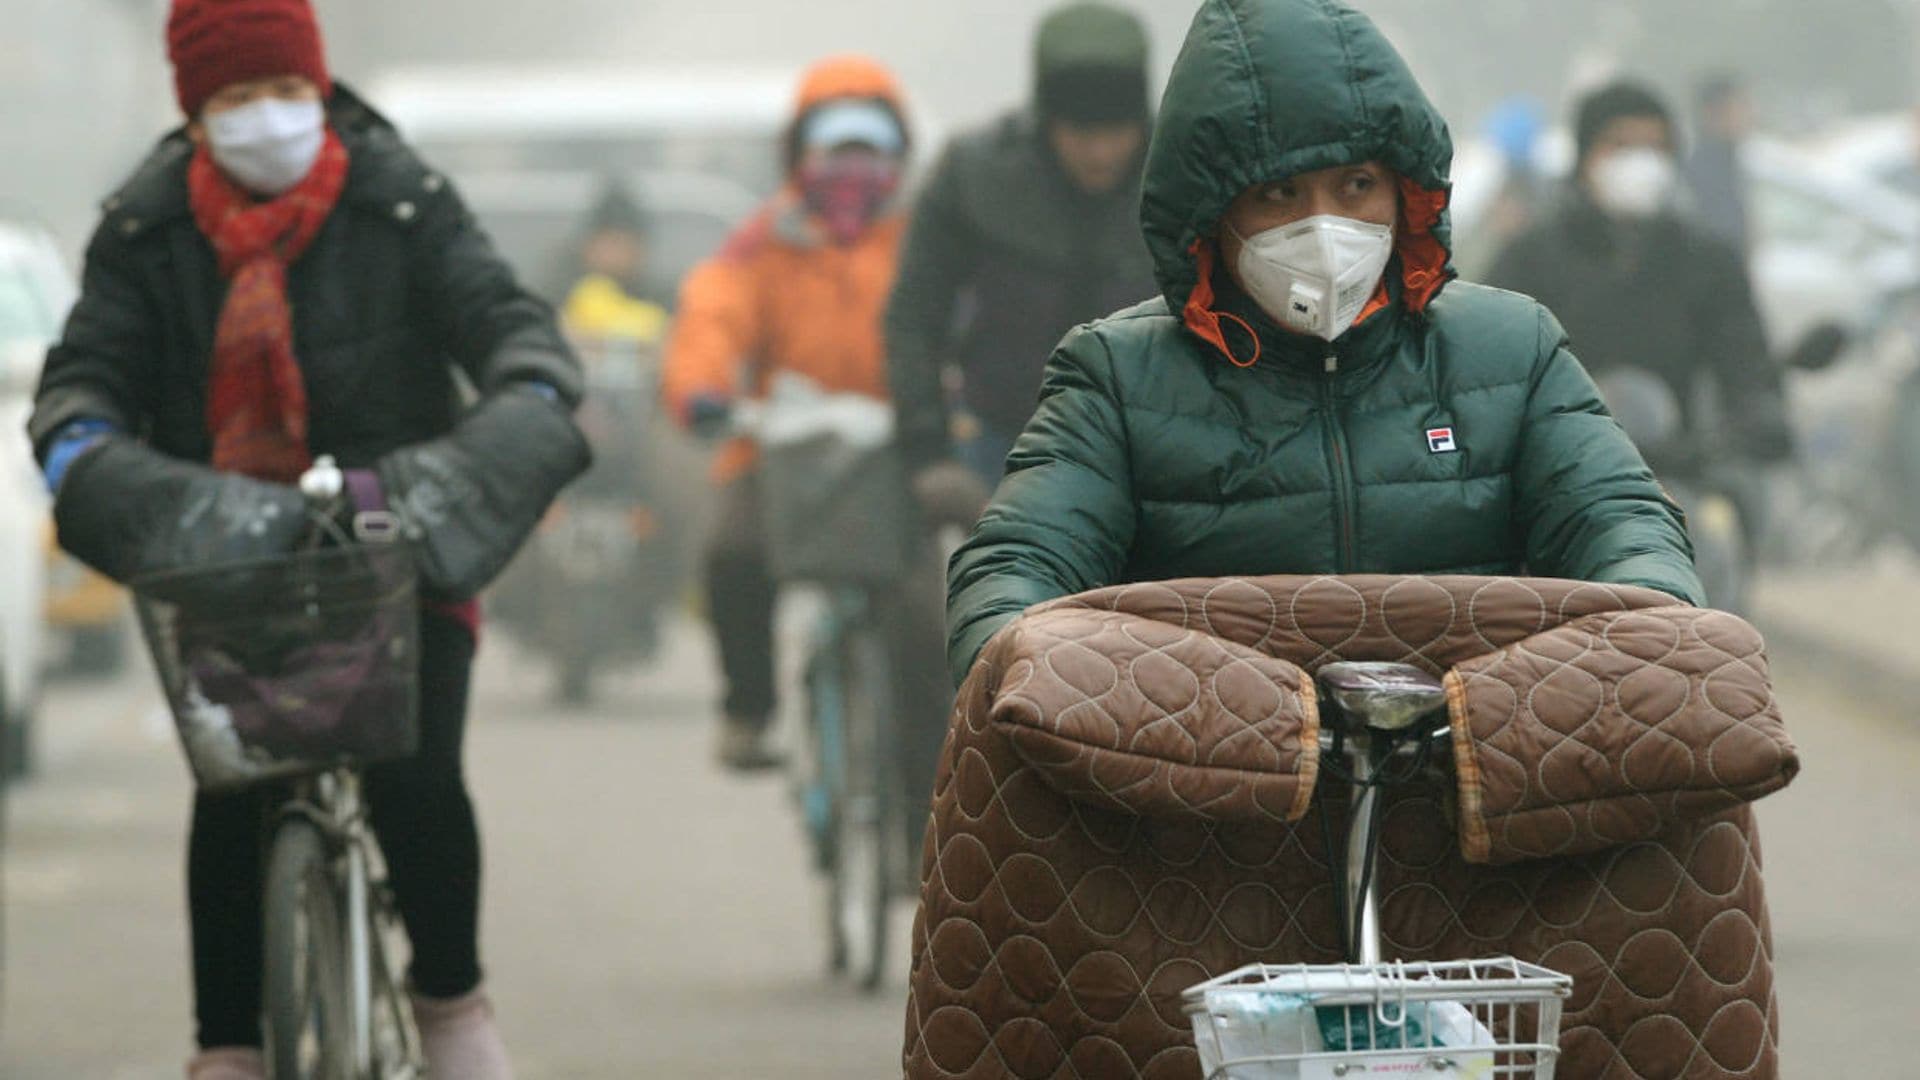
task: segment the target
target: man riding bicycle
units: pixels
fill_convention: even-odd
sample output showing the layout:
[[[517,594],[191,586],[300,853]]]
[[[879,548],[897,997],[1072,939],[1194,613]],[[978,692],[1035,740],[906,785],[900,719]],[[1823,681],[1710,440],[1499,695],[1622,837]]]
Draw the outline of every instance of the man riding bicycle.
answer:
[[[899,415],[903,454],[936,485],[949,460],[963,461],[988,484],[998,481],[1011,442],[1032,415],[1044,353],[1066,330],[1149,293],[1153,270],[1135,223],[1141,168],[1151,123],[1147,34],[1136,15],[1102,2],[1073,2],[1048,13],[1035,37],[1033,103],[954,140],[940,158],[916,204],[886,318],[889,373]],[[952,364],[963,378],[959,396],[970,432],[956,440],[945,375]]]
[[[244,490],[253,509],[301,505],[291,486],[319,454],[338,458],[359,503],[410,511],[431,531],[476,525],[465,552],[428,552],[424,565],[446,571],[465,559],[496,568],[519,538],[477,519],[495,496],[539,500],[549,492],[514,491],[515,461],[538,456],[546,439],[570,436],[578,369],[547,308],[520,287],[445,178],[420,161],[385,120],[330,76],[308,0],[174,0],[166,34],[185,125],[165,138],[106,207],[88,254],[82,296],[47,364],[29,431],[54,491],[64,544],[124,579],[151,568],[153,534],[194,514],[193,499],[152,505],[153,476],[185,477],[188,492]],[[512,1074],[483,984],[478,948],[480,846],[460,758],[478,614],[470,590],[445,574],[420,626],[421,749],[415,757],[369,769],[365,791],[414,953],[409,982],[432,1076],[498,1080]],[[196,796],[187,864],[198,1046],[187,1072],[195,1080],[262,1078],[262,834],[278,793],[258,788]],[[290,547],[305,523],[296,512],[206,521],[207,548],[269,557]],[[483,396],[467,420],[457,411],[456,364]]]

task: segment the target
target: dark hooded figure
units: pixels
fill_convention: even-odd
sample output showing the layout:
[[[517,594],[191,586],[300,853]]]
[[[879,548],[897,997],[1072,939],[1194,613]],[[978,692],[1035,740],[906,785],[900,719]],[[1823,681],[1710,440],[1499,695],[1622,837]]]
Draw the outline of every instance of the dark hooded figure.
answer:
[[[916,205],[885,323],[890,380],[899,415],[903,447],[914,465],[922,468],[959,458],[990,482],[998,479],[1007,448],[1033,413],[1045,353],[1069,328],[1135,302],[1153,291],[1152,267],[1136,226],[1140,171],[1149,130],[1147,33],[1134,15],[1104,3],[1074,3],[1053,11],[1042,23],[1035,46],[1035,94],[1032,104],[952,141]],[[961,374],[962,437],[957,440],[943,373],[951,366]]]

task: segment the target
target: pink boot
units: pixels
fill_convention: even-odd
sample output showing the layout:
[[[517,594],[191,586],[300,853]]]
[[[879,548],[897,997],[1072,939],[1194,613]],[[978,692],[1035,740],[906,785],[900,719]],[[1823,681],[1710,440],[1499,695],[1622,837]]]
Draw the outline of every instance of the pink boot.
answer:
[[[187,1080],[266,1080],[267,1073],[262,1053],[258,1048],[229,1048],[204,1050],[188,1061],[186,1069]]]
[[[435,999],[414,995],[413,1000],[414,1015],[420,1031],[429,1080],[512,1080],[512,1071],[505,1046],[496,1026],[490,1001],[482,990],[477,989],[466,995],[451,999]]]

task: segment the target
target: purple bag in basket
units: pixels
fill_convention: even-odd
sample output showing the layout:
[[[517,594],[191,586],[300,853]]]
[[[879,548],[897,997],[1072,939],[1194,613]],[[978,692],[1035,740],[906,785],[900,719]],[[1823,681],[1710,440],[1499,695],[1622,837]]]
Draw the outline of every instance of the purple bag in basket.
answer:
[[[328,762],[345,756],[372,762],[405,756],[414,752],[415,732],[402,720],[410,714],[413,682],[394,673],[407,639],[383,615],[369,618],[363,631],[352,639],[297,646],[276,659],[268,672],[252,668],[225,649],[211,645],[192,650],[187,659],[192,678],[206,698],[226,707],[232,728],[243,746],[279,761]]]

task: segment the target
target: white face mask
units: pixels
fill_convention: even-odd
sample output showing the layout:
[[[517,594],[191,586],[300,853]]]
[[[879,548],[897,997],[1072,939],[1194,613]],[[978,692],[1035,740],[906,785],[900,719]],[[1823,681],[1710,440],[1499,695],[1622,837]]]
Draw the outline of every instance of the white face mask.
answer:
[[[1242,286],[1267,314],[1289,329],[1333,341],[1350,329],[1373,296],[1393,253],[1394,234],[1392,228],[1334,215],[1319,215],[1243,238],[1237,268]]]
[[[1602,210],[1613,217],[1631,220],[1645,220],[1671,207],[1678,188],[1678,170],[1671,156],[1657,149],[1642,147],[1614,152],[1595,164],[1591,175],[1593,196]]]
[[[324,142],[325,111],[320,101],[290,101],[266,98],[206,118],[204,125],[212,157],[225,173],[254,194],[270,198],[283,194],[301,182],[311,170]]]

